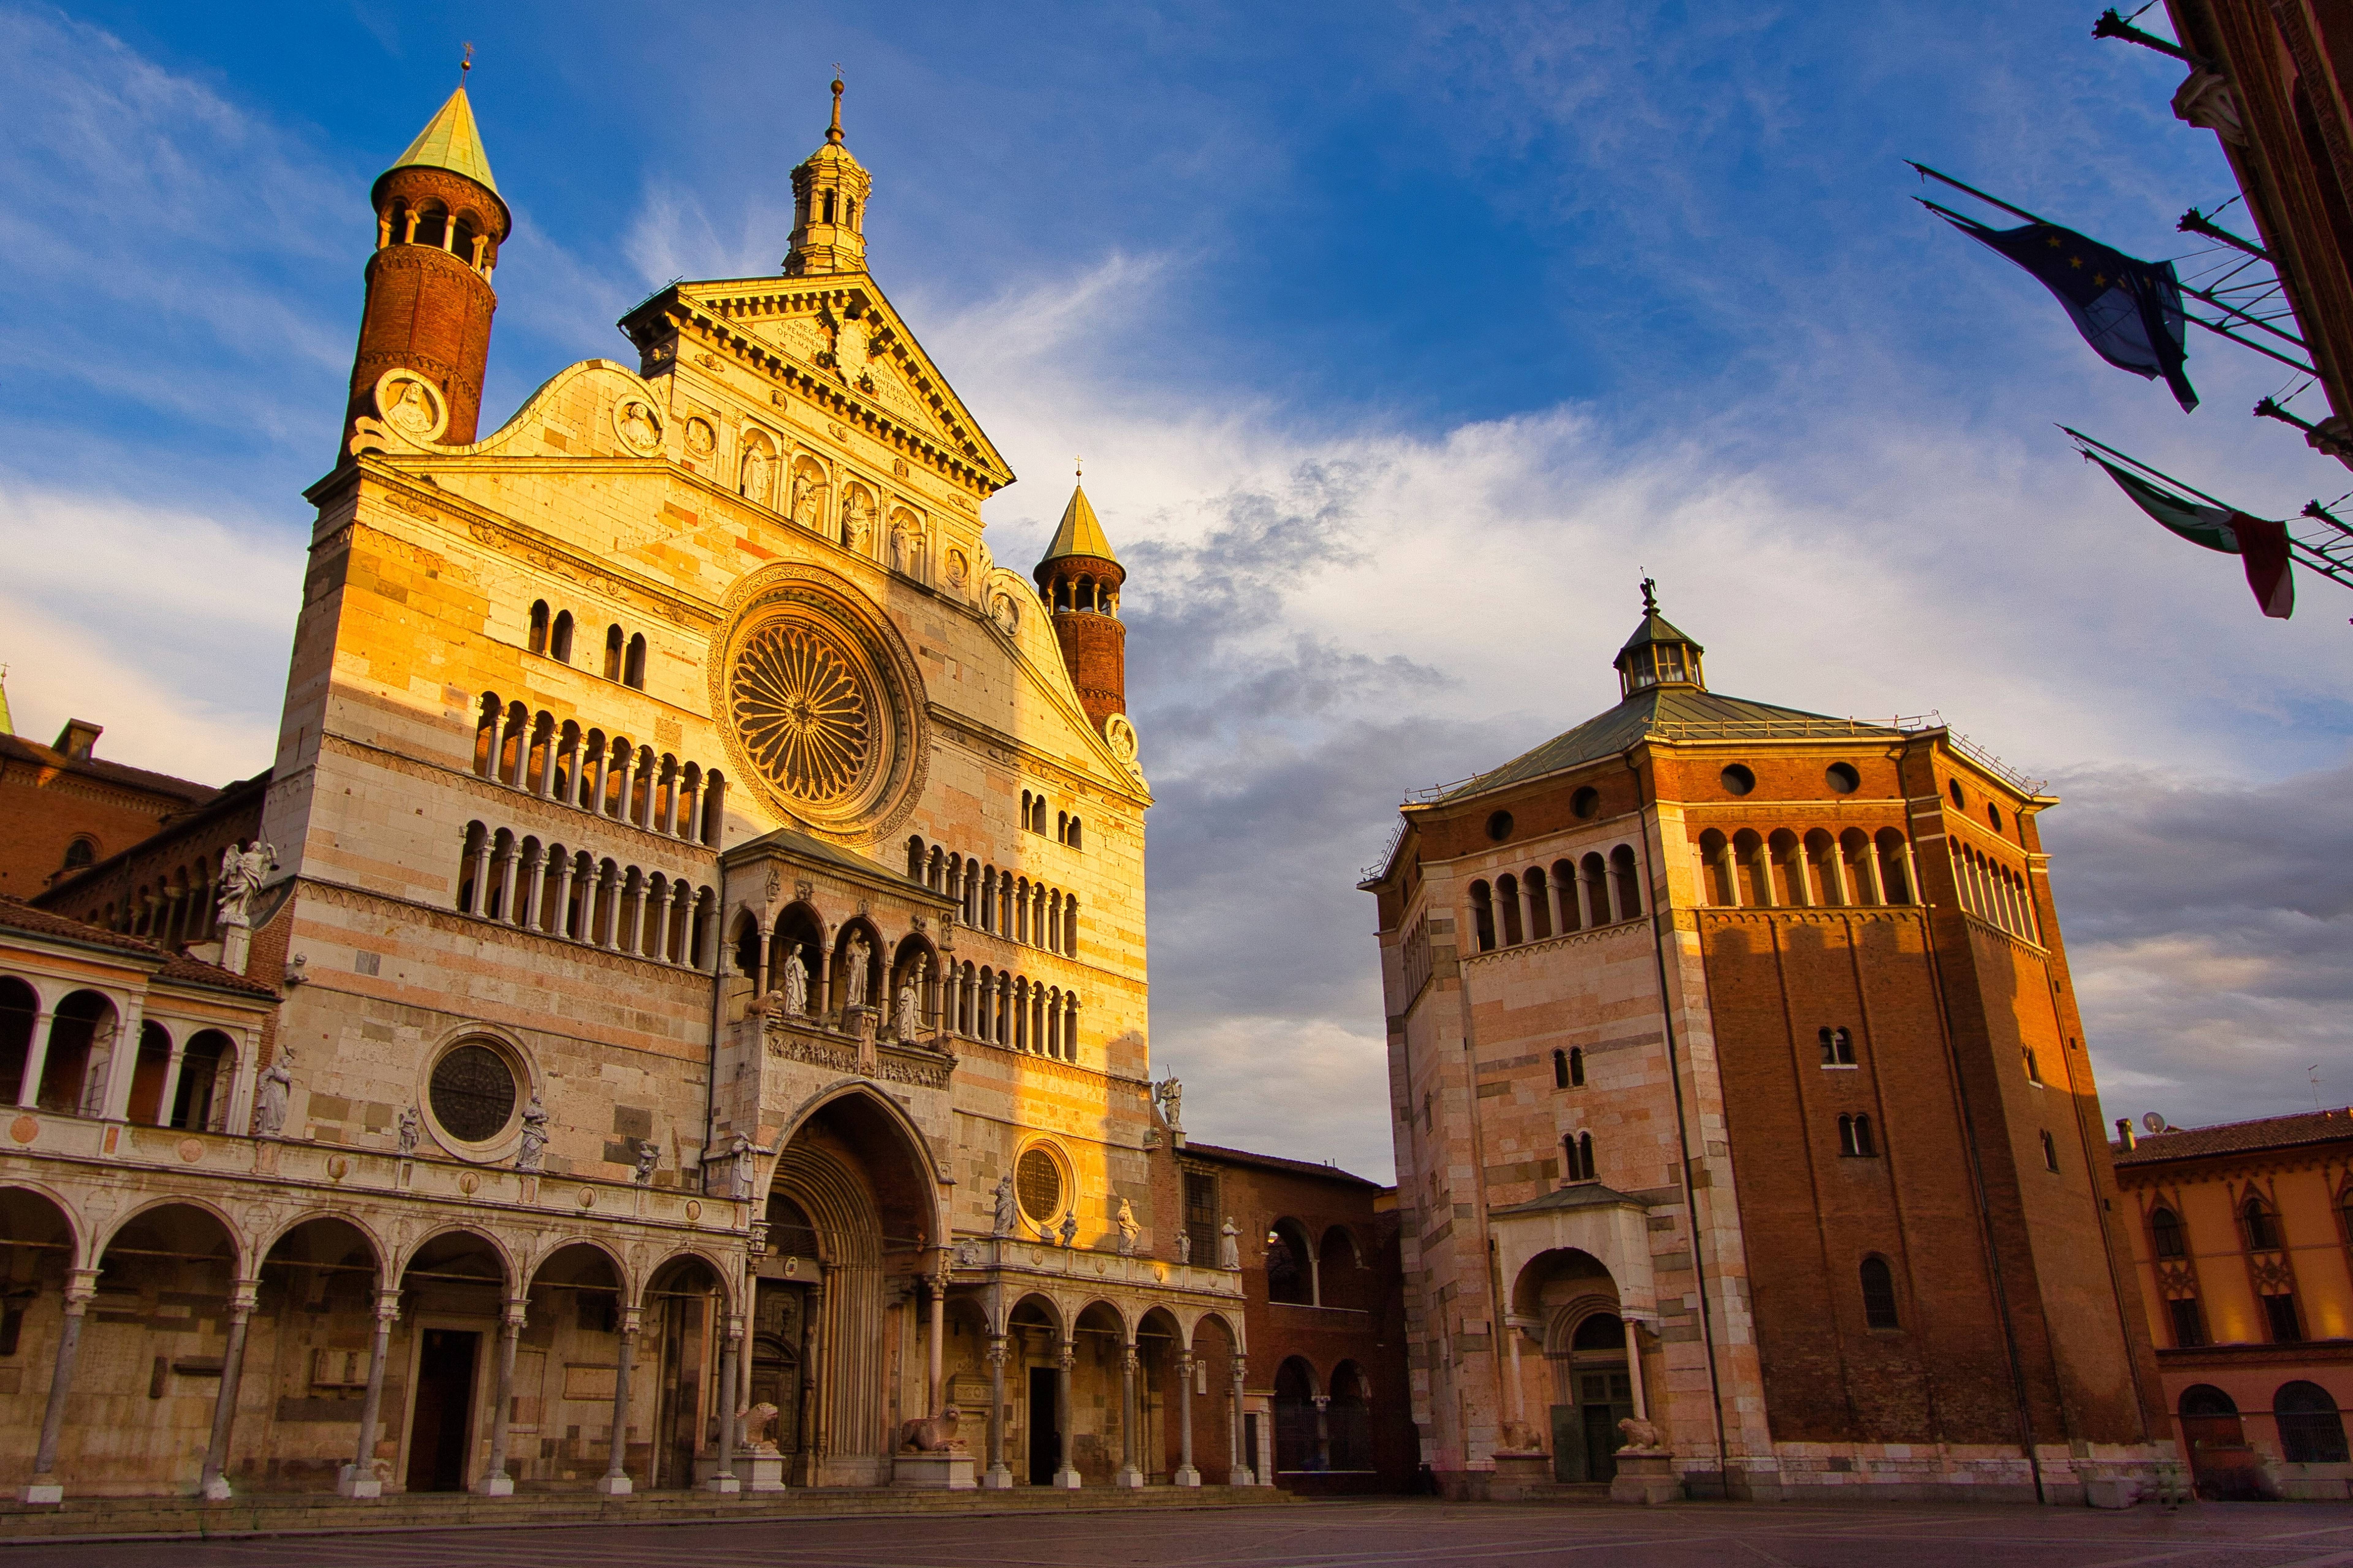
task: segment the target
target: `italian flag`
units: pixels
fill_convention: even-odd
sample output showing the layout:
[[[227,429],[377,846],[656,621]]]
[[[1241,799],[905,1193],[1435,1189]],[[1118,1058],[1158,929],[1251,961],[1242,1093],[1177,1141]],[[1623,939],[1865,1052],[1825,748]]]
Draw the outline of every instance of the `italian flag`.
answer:
[[[2247,581],[2265,616],[2288,619],[2295,605],[2287,528],[2284,522],[2255,518],[2233,510],[2195,502],[2088,453],[2141,510],[2174,533],[2207,549],[2242,556]]]

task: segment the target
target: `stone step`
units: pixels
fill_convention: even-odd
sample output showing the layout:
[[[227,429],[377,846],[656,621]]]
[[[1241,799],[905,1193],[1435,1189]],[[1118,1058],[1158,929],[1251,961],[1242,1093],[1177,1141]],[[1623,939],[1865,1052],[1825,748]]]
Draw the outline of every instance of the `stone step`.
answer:
[[[543,1528],[638,1523],[712,1522],[943,1513],[974,1515],[1283,1506],[1298,1500],[1277,1488],[1151,1486],[1141,1489],[1020,1488],[995,1492],[891,1489],[802,1489],[781,1494],[731,1498],[686,1491],[649,1492],[618,1500],[581,1492],[522,1492],[501,1500],[451,1493],[406,1494],[357,1502],[322,1493],[261,1494],[216,1503],[192,1498],[70,1498],[54,1508],[0,1504],[0,1540],[94,1541],[406,1531],[458,1528]]]

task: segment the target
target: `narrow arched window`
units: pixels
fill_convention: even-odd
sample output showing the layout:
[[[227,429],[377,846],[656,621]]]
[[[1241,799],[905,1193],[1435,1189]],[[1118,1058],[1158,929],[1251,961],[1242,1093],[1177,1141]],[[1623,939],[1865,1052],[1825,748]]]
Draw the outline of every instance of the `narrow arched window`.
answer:
[[[642,689],[645,683],[647,644],[642,634],[632,636],[628,641],[623,683],[630,688]]]
[[[1570,1086],[1567,1051],[1561,1049],[1555,1049],[1552,1054],[1556,1089],[1565,1089]]]
[[[607,637],[603,674],[606,679],[613,680],[621,679],[625,637],[621,627],[617,624],[608,626]]]
[[[1473,881],[1470,891],[1473,926],[1478,952],[1486,952],[1494,950],[1496,931],[1492,889],[1485,880]]]
[[[570,611],[562,611],[554,616],[548,647],[548,657],[567,664],[571,661],[574,621]]]
[[[1634,854],[1630,847],[1621,845],[1612,851],[1610,860],[1616,891],[1618,918],[1622,921],[1639,918],[1643,912],[1640,877]]]
[[[97,846],[95,840],[86,836],[80,836],[73,839],[67,847],[61,868],[62,873],[70,874],[94,864],[97,858]]]
[[[2150,1226],[2155,1255],[2159,1258],[2179,1259],[2187,1257],[2186,1240],[2180,1218],[2168,1207],[2159,1206],[2150,1215]]]
[[[1859,1272],[1866,1327],[1876,1330],[1892,1330],[1901,1328],[1898,1303],[1892,1270],[1883,1258],[1872,1255],[1862,1261]]]
[[[1562,1142],[1564,1157],[1565,1179],[1571,1182],[1589,1181],[1597,1179],[1594,1141],[1590,1131],[1564,1135]]]
[[[550,611],[545,600],[534,601],[530,613],[529,650],[535,654],[542,654],[547,651],[550,626]]]
[[[1877,1152],[1871,1118],[1866,1114],[1857,1114],[1853,1119],[1853,1129],[1854,1152],[1861,1157],[1874,1157]]]
[[[1569,1052],[1569,1079],[1571,1087],[1583,1087],[1586,1082],[1586,1066],[1584,1054],[1581,1047],[1572,1047]]]
[[[2280,1238],[2275,1216],[2260,1197],[2250,1197],[2243,1206],[2248,1247],[2252,1251],[2279,1250]]]
[[[1841,1114],[1837,1120],[1841,1155],[1844,1157],[1853,1157],[1859,1153],[1855,1139],[1852,1115]]]
[[[2047,1171],[2056,1174],[2060,1168],[2055,1142],[2049,1131],[2042,1131],[2039,1135],[2044,1163]]]

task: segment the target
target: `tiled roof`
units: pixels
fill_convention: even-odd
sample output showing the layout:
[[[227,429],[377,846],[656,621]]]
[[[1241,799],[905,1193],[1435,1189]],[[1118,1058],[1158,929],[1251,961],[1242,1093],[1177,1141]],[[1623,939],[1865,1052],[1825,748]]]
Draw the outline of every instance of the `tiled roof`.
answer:
[[[1183,1152],[1219,1161],[1381,1189],[1383,1184],[1333,1166],[1316,1163],[1256,1153],[1188,1141]]]
[[[174,776],[97,758],[72,758],[52,747],[26,740],[23,736],[0,734],[0,759],[12,759],[41,767],[54,768],[143,792],[172,795],[194,805],[208,801],[218,793],[214,787]]]
[[[142,939],[111,931],[98,926],[34,908],[14,896],[0,895],[0,926],[38,936],[114,949],[141,956],[162,958],[164,949]]]
[[[2131,1151],[2112,1144],[2115,1163],[2120,1166],[2146,1165],[2189,1158],[2246,1153],[2353,1139],[2353,1108],[2344,1108],[2188,1129],[2176,1129],[2139,1137]]]
[[[1118,561],[1082,487],[1075,487],[1055,533],[1039,563],[1068,556],[1088,557],[1114,562]]]
[[[35,908],[12,896],[0,895],[0,928],[37,936],[118,951],[137,959],[159,961],[156,978],[273,998],[278,994],[271,985],[183,953],[169,953],[153,942]]]
[[[462,86],[459,87],[391,168],[422,166],[444,168],[470,179],[494,194],[498,194],[467,93]]]
[[[1437,800],[1443,805],[1623,752],[1649,736],[1667,740],[1772,740],[1845,737],[1899,738],[1903,732],[1888,726],[1833,717],[1724,695],[1686,685],[1665,685],[1641,689],[1612,708],[1495,769],[1447,790]]]

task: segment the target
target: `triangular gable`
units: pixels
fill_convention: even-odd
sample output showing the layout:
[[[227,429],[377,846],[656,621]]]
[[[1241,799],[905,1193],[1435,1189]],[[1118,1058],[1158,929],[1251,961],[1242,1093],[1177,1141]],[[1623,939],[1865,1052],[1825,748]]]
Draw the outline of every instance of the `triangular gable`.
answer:
[[[622,324],[643,342],[641,324],[670,300],[710,328],[729,331],[801,369],[854,404],[961,458],[981,478],[984,493],[1011,483],[1015,475],[906,322],[868,274],[849,273],[810,277],[682,281],[639,306]],[[836,347],[846,342],[849,351],[837,363]]]

